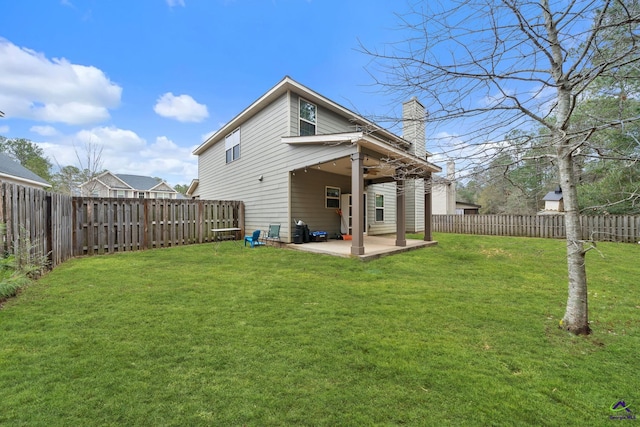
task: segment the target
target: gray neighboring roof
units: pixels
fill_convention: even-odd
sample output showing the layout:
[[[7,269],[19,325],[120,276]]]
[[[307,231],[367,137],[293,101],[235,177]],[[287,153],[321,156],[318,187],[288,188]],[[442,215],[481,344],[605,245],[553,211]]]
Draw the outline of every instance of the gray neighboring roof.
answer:
[[[480,205],[466,202],[456,201],[456,206],[458,207],[465,208],[463,207],[472,208],[481,208],[482,206]]]
[[[117,177],[123,181],[132,188],[136,190],[150,190],[155,187],[162,183],[164,181],[159,181],[152,177],[146,176],[133,175],[125,174],[113,174]]]
[[[47,181],[28,169],[23,166],[19,163],[4,153],[0,153],[0,173],[12,176],[26,180],[32,181],[43,184],[45,186],[51,186]]]
[[[559,201],[563,199],[563,195],[562,192],[552,191],[550,191],[544,196],[543,201]]]

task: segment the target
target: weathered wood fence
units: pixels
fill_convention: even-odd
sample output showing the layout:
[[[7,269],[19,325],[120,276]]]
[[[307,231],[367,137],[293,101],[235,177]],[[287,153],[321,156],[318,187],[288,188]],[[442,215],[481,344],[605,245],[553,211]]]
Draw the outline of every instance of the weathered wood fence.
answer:
[[[438,232],[468,234],[549,238],[565,238],[565,228],[564,215],[433,215],[433,231]],[[582,215],[580,219],[583,240],[623,242],[630,243],[640,242],[640,216],[609,215],[594,216]]]
[[[0,222],[6,224],[6,231],[2,241],[4,253],[12,253],[15,243],[28,239],[33,250],[41,254],[47,254],[53,267],[74,256],[102,254],[210,242],[214,237],[210,229],[236,227],[244,229],[244,204],[239,201],[222,201],[155,199],[89,198],[67,196],[2,182],[0,189]]]

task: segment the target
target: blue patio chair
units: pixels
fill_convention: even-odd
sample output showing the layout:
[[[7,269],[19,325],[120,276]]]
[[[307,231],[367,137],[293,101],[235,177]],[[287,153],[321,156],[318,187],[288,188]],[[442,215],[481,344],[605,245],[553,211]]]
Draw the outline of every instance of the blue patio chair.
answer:
[[[246,247],[248,241],[250,243],[250,247],[253,248],[257,245],[264,245],[265,243],[259,241],[260,234],[260,230],[255,230],[252,234],[251,236],[245,236],[244,239],[244,246]]]

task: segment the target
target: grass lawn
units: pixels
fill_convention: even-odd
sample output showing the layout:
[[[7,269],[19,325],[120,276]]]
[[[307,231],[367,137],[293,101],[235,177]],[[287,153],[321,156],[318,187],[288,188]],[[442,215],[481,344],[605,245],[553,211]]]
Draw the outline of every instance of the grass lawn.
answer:
[[[602,243],[588,255],[591,337],[575,337],[557,329],[564,312],[567,291],[564,241],[437,234],[438,246],[365,262],[267,247],[244,249],[230,242],[222,243],[216,255],[209,244],[70,260],[32,285],[0,309],[0,425],[39,426],[208,426],[330,425],[335,426],[394,425],[508,425],[593,426],[633,422],[609,419],[629,412],[612,412],[610,405],[624,399],[635,415],[640,415],[640,289],[640,245]]]

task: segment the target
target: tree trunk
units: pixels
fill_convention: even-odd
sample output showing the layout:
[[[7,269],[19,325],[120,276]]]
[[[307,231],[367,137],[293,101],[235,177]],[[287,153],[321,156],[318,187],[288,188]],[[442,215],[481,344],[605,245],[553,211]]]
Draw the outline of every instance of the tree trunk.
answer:
[[[573,88],[569,81],[568,75],[564,73],[563,66],[565,60],[556,22],[549,6],[549,0],[541,0],[548,38],[551,49],[551,74],[556,84],[557,96],[556,124],[552,127],[552,135],[557,155],[558,169],[562,192],[565,211],[565,218],[568,276],[568,298],[565,314],[560,324],[562,328],[577,335],[590,333],[588,318],[588,299],[584,244],[581,238],[578,205],[578,196],[575,177],[572,138],[568,136],[572,108]]]
[[[558,165],[565,210],[565,218],[568,274],[568,296],[566,310],[560,326],[564,329],[578,335],[590,333],[588,318],[588,305],[587,282],[584,245],[581,235],[579,218],[577,188],[575,182],[575,178],[571,153],[564,152],[558,154]]]

